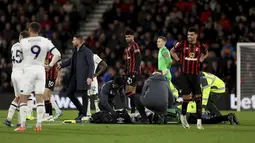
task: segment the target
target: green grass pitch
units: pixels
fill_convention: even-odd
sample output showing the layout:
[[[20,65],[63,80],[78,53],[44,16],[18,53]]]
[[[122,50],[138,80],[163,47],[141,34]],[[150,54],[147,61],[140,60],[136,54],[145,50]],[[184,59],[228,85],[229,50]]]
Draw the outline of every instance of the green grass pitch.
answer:
[[[122,125],[90,124],[86,123],[82,124],[62,124],[63,119],[72,119],[77,116],[77,112],[72,110],[66,110],[61,118],[57,122],[44,123],[42,132],[34,132],[35,121],[28,121],[27,124],[33,126],[33,128],[29,128],[24,132],[14,132],[14,128],[6,127],[2,122],[0,125],[0,143],[158,143],[227,143],[250,143],[255,142],[255,113],[251,111],[249,112],[244,112],[236,113],[241,123],[239,126],[226,124],[224,125],[221,124],[217,125],[204,125],[205,130],[198,130],[195,125],[191,125],[191,129],[187,130],[180,125]],[[7,115],[7,111],[2,110],[0,113],[0,118],[3,122]],[[13,124],[17,123],[16,117],[14,117]]]

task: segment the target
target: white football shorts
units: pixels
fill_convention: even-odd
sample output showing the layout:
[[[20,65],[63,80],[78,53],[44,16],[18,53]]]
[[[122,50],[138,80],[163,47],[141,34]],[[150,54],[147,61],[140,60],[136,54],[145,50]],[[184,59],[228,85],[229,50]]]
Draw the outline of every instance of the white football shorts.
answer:
[[[28,95],[33,91],[35,91],[35,94],[43,94],[45,89],[45,85],[46,79],[45,74],[45,70],[44,66],[33,66],[29,67],[24,67],[24,74],[22,80],[21,94]]]
[[[93,79],[93,80],[91,84],[90,89],[88,91],[88,96],[94,95],[98,94],[98,81],[96,77],[94,78]]]
[[[20,95],[20,90],[22,83],[22,78],[24,73],[22,69],[15,69],[12,71],[11,78],[14,90],[15,96],[15,97],[19,97]]]

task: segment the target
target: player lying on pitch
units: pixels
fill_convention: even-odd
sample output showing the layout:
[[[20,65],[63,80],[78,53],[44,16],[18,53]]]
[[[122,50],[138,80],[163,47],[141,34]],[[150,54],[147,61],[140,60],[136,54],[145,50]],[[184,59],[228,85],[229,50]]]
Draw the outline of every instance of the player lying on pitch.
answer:
[[[204,111],[202,115],[202,120],[203,124],[219,124],[229,122],[231,125],[235,123],[236,125],[240,124],[239,120],[238,119],[234,113],[230,113],[226,115],[224,115],[216,116],[210,113],[210,111]],[[178,108],[174,108],[168,109],[167,115],[164,121],[165,124],[173,124],[180,123],[180,114],[181,106],[178,106]],[[197,120],[196,108],[196,104],[193,100],[193,102],[190,102],[187,109],[187,116],[186,116],[188,123],[192,124],[196,124]],[[159,121],[159,117],[156,113],[151,111],[152,110],[145,109],[146,113],[151,123],[156,123],[156,124],[160,123]],[[134,114],[130,114],[131,119],[133,123],[140,123],[140,122],[142,119],[141,115],[138,113],[132,113]]]

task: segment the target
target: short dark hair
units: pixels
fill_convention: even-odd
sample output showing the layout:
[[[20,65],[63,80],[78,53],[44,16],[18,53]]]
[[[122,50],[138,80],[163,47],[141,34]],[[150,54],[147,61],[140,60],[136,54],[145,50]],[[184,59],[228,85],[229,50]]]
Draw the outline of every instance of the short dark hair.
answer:
[[[129,29],[128,28],[125,32],[125,35],[134,35],[135,33],[133,30]]]
[[[37,22],[32,22],[29,26],[30,30],[35,33],[39,33],[41,29],[41,24]]]
[[[116,76],[113,81],[113,83],[119,85],[120,86],[124,85],[124,81],[122,77],[120,76]]]
[[[73,36],[82,42],[84,42],[84,39],[82,35],[77,35],[79,34]]]
[[[162,41],[167,41],[167,38],[164,36],[160,36],[157,38],[164,40]]]
[[[29,36],[29,32],[27,31],[24,31],[20,32],[20,35],[24,38],[30,37]]]
[[[198,30],[194,27],[190,27],[188,30],[188,32],[194,32],[196,35],[198,32]]]

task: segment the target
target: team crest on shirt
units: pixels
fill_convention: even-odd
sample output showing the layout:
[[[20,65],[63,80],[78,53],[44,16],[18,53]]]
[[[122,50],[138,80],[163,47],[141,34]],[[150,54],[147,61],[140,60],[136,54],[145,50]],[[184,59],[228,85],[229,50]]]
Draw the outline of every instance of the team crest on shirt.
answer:
[[[185,60],[192,61],[197,61],[197,58],[195,58],[195,53],[194,52],[190,52],[188,56],[189,57],[185,57]]]
[[[190,52],[189,56],[190,58],[194,58],[195,57],[195,53],[194,52]]]

